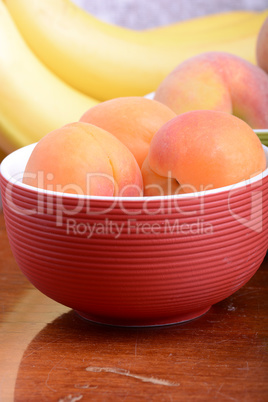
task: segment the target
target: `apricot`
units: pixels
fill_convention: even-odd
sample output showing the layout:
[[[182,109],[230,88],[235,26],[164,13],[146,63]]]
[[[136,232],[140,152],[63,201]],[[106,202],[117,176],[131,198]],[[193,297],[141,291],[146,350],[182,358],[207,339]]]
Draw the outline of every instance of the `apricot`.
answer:
[[[264,170],[266,166],[265,154],[260,141],[258,137],[248,124],[236,117],[225,112],[201,110],[187,112],[176,117],[164,125],[154,136],[149,149],[148,160],[150,168],[157,174],[161,176],[175,178],[180,184],[184,192],[201,191],[227,186],[248,179]]]
[[[160,102],[142,97],[122,97],[103,102],[91,108],[81,117],[80,121],[93,124],[111,133],[116,137],[124,144],[128,147],[135,157],[140,167],[148,153],[150,143],[153,136],[164,123],[176,116],[174,112]]]
[[[268,75],[268,18],[266,18],[260,30],[257,38],[256,53],[257,63],[260,68],[262,68]]]
[[[143,192],[144,196],[155,196],[172,195],[180,193],[181,187],[177,180],[171,177],[167,178],[168,177],[161,176],[154,172],[150,167],[148,159],[148,155],[145,159],[141,169],[143,179],[143,183],[144,187]]]
[[[234,115],[246,121],[252,128],[259,129],[268,127],[268,76],[262,69],[237,56],[228,53],[220,52],[209,52],[200,54],[185,61],[179,65],[165,78],[157,89],[155,94],[154,99],[168,106],[177,114],[181,114],[189,111],[202,109],[220,111],[226,112]]]
[[[23,183],[36,187],[48,190],[86,195],[109,196],[138,196],[142,195],[142,189],[143,185],[141,171],[134,157],[125,145],[111,134],[100,128],[87,123],[77,122],[65,126],[51,132],[41,139],[35,147],[26,166],[23,179]]]

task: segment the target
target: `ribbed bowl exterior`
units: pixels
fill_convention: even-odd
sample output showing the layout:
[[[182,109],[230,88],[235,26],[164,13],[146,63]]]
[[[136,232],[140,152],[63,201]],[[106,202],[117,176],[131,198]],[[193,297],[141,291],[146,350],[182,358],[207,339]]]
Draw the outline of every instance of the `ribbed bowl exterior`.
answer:
[[[224,299],[242,287],[254,274],[259,267],[266,253],[268,241],[268,177],[245,187],[196,197],[165,197],[161,199],[105,200],[90,198],[80,199],[52,194],[40,194],[35,190],[9,183],[1,175],[1,187],[6,227],[11,247],[19,267],[36,288],[51,298],[78,311],[82,316],[101,323],[130,326],[167,324],[184,321],[198,316],[208,310],[210,306]]]

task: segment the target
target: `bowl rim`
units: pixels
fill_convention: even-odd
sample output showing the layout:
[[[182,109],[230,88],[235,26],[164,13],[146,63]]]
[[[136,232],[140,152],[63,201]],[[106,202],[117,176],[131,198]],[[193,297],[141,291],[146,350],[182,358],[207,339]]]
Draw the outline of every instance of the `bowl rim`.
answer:
[[[20,180],[15,178],[16,172],[13,175],[10,170],[15,167],[17,168],[22,166],[18,164],[18,160],[23,161],[24,165],[23,172],[18,172],[16,173],[22,175],[31,152],[37,144],[37,142],[18,149],[6,156],[0,165],[0,175],[9,183],[22,189],[32,192],[36,192],[36,193],[63,197],[71,199],[77,199],[105,201],[120,201],[129,202],[153,201],[177,199],[193,199],[206,196],[213,195],[245,187],[264,179],[268,174],[268,147],[262,144],[266,157],[267,165],[266,169],[257,175],[249,179],[230,185],[218,188],[196,192],[182,194],[151,196],[132,197],[116,196],[103,196],[85,195],[59,192],[38,188],[25,184]],[[20,156],[24,155],[24,159]],[[22,176],[20,176],[21,180]]]

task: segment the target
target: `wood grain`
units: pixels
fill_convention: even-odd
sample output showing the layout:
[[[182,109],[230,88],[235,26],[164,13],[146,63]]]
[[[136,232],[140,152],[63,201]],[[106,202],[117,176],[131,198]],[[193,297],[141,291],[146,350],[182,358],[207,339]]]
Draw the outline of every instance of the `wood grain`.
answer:
[[[35,289],[21,273],[13,257],[9,246],[2,213],[0,216],[0,402],[56,401],[60,402],[75,401],[212,401],[268,401],[268,261],[267,257],[254,277],[239,291],[232,296],[212,307],[210,311],[199,319],[184,324],[164,327],[132,329],[103,326],[88,322],[80,318],[71,310],[52,301]]]

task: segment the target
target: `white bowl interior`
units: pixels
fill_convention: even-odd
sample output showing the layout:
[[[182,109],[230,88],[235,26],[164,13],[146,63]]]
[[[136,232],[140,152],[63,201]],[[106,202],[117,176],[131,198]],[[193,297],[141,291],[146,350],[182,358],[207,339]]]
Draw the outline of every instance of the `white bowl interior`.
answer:
[[[33,187],[22,183],[23,175],[28,160],[36,144],[36,143],[21,148],[8,155],[2,162],[0,167],[2,176],[9,182],[15,184],[24,188],[33,190]],[[239,188],[256,182],[262,179],[268,175],[268,166],[266,169],[261,173],[247,180],[232,185],[205,191],[185,194],[166,196],[144,197],[117,197],[118,199],[136,201],[147,198],[153,199],[174,198],[192,198],[221,192]],[[86,196],[67,193],[62,195],[68,197],[89,198],[108,200],[114,199],[114,197],[94,196]],[[56,192],[42,189],[34,188],[37,192],[51,194],[56,194]],[[262,145],[266,156],[266,167],[268,164],[268,147]]]

